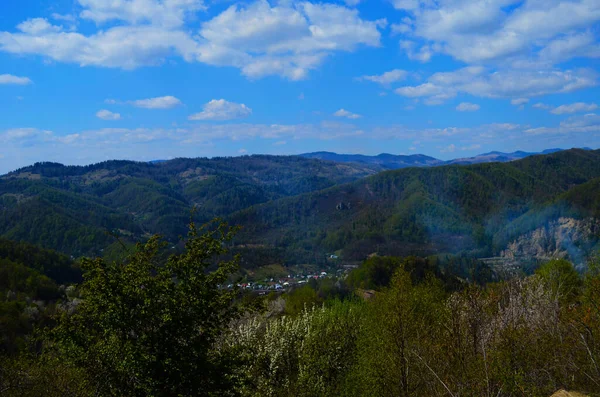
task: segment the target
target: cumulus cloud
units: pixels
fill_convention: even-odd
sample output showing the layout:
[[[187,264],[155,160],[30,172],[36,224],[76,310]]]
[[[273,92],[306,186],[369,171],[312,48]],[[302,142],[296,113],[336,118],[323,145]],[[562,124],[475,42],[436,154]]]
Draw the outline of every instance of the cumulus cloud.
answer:
[[[52,19],[59,21],[63,21],[73,23],[75,23],[77,20],[76,16],[70,14],[66,14],[52,13],[52,16],[51,14]]]
[[[578,69],[562,71],[558,70],[516,70],[512,69],[492,71],[480,66],[470,66],[451,72],[444,72],[436,73],[429,77],[425,83],[417,86],[407,86],[396,89],[396,93],[403,96],[413,98],[425,98],[425,104],[439,104],[450,98],[455,97],[459,92],[479,97],[498,98],[531,97],[557,93],[565,93],[596,86],[597,82],[597,73],[589,69]]]
[[[350,112],[342,108],[335,112],[333,115],[337,117],[352,119],[357,119],[362,117],[361,115]]]
[[[218,100],[214,99],[203,106],[203,111],[189,116],[189,120],[214,120],[221,121],[246,118],[252,114],[252,109],[243,104],[239,104],[220,99]]]
[[[308,2],[270,4],[263,0],[259,0],[246,6],[233,5],[211,19],[201,24],[199,33],[192,32],[185,23],[206,6],[200,0],[112,0],[78,0],[82,9],[79,17],[95,22],[99,28],[91,32],[68,31],[41,18],[27,20],[19,25],[16,32],[0,32],[0,51],[22,55],[38,55],[53,61],[75,63],[84,66],[96,66],[129,69],[162,64],[168,59],[177,57],[189,62],[200,62],[217,66],[232,66],[240,69],[243,74],[251,78],[279,75],[292,80],[299,80],[307,77],[309,71],[321,65],[328,56],[341,51],[350,52],[361,46],[380,47],[381,29],[388,23],[384,20],[371,21],[360,18],[357,10],[340,5]]]
[[[525,104],[529,102],[529,99],[527,98],[517,98],[511,100],[511,104],[515,106],[520,106]]]
[[[590,112],[596,110],[598,107],[598,105],[594,103],[585,103],[580,102],[567,105],[562,105],[555,108],[550,112],[557,115],[585,112]]]
[[[96,117],[100,118],[100,119],[108,121],[113,121],[120,120],[122,116],[118,113],[114,113],[108,110],[102,109],[104,110],[101,110],[96,113]]]
[[[362,76],[357,79],[364,80],[374,82],[383,85],[389,85],[396,82],[401,81],[406,79],[408,75],[408,72],[403,70],[395,69],[384,73],[380,75],[368,75]]]
[[[0,75],[0,85],[6,85],[10,84],[15,85],[25,85],[32,84],[32,81],[27,77],[20,77],[8,74],[4,74]]]
[[[456,110],[463,112],[471,112],[476,111],[480,109],[480,105],[466,102],[462,102],[464,103],[460,103],[456,108]]]
[[[401,40],[399,44],[401,49],[404,50],[407,56],[411,60],[415,60],[419,61],[423,63],[429,62],[434,54],[433,47],[427,44],[419,46],[416,42],[409,40]]]
[[[183,103],[177,98],[173,96],[164,96],[162,97],[158,97],[146,99],[137,100],[129,102],[131,104],[136,107],[148,109],[170,109],[178,106]]]
[[[104,24],[111,21],[123,21],[133,24],[148,23],[168,27],[177,27],[183,25],[187,16],[196,12],[207,8],[201,0],[168,0],[164,1],[156,0],[77,0],[80,5],[84,8],[80,15],[82,18],[91,20],[98,24]]]
[[[556,115],[579,113],[586,112],[590,112],[598,109],[598,105],[594,103],[586,103],[580,102],[576,103],[563,105],[556,107],[547,104],[541,103],[537,103],[532,106],[538,109],[551,111],[549,112]]]
[[[542,103],[537,103],[533,105],[534,108],[539,109],[545,110],[549,110],[553,109],[553,107],[549,105]]]
[[[34,128],[14,128],[16,129],[11,129],[4,131],[1,137],[3,141],[22,140],[28,139],[36,136],[43,135],[50,133],[49,131],[44,131]]]
[[[484,2],[477,0],[445,1],[419,0],[393,0],[394,6],[409,13],[409,20],[401,23],[396,29],[412,37],[422,45],[434,44],[429,48],[435,52],[448,54],[456,59],[469,63],[500,62],[526,58],[532,55],[540,61],[552,63],[563,62],[575,56],[597,56],[597,51],[586,51],[597,48],[588,31],[600,18],[600,3],[594,0],[489,0]]]
[[[525,130],[525,133],[532,135],[562,135],[570,137],[573,137],[578,134],[583,134],[588,138],[590,137],[584,134],[600,133],[600,115],[591,113],[581,116],[573,116],[563,121],[557,127],[544,127],[530,128]]]

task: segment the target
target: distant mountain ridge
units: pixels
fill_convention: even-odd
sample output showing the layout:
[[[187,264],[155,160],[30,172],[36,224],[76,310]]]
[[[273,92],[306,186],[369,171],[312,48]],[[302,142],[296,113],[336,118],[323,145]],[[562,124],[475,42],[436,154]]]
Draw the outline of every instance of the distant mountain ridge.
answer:
[[[376,156],[371,156],[356,154],[337,154],[337,153],[321,151],[321,152],[308,153],[298,155],[301,157],[315,159],[338,162],[362,163],[365,164],[378,165],[385,169],[398,169],[412,167],[424,167],[435,166],[444,164],[444,161],[428,156],[420,154],[410,155],[396,155],[385,153],[380,154]]]
[[[340,154],[324,151],[300,154],[300,157],[323,160],[346,163],[359,163],[379,166],[383,169],[388,170],[399,169],[413,167],[427,167],[457,164],[464,165],[494,162],[507,162],[517,160],[536,155],[551,154],[565,150],[566,149],[555,148],[537,152],[516,151],[511,153],[507,153],[496,151],[481,154],[473,157],[459,158],[446,161],[422,154],[406,155],[397,155],[386,153],[373,156],[356,154]],[[585,150],[593,150],[589,148],[582,148]]]
[[[243,228],[235,239],[235,252],[243,255],[245,268],[274,264],[328,264],[327,258],[333,253],[344,261],[360,261],[373,253],[404,256],[443,253],[462,253],[485,258],[505,253],[507,257],[529,256],[534,251],[538,257],[568,252],[570,258],[583,256],[570,254],[597,242],[587,236],[600,234],[600,181],[600,150],[552,150],[557,153],[533,156],[526,152],[505,153],[495,152],[478,155],[479,164],[437,164],[434,158],[418,155],[401,157],[387,154],[371,157],[380,163],[341,162],[296,156],[253,156],[180,159],[157,162],[110,161],[86,166],[66,166],[55,163],[36,163],[0,177],[0,237],[17,241],[24,241],[71,255],[117,255],[122,248],[112,235],[119,235],[122,242],[133,243],[158,232],[175,244],[186,232],[191,209],[196,207],[195,218],[199,225],[217,216]],[[390,163],[397,168],[410,163],[402,169],[386,170]],[[330,159],[341,155],[320,153]],[[368,155],[349,159],[370,160]],[[599,222],[588,222],[589,216]]]

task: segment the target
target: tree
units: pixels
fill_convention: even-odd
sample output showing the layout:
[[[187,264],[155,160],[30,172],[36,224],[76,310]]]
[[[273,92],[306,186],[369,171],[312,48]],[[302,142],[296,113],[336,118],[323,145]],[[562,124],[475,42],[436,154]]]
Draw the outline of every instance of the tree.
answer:
[[[207,271],[227,250],[224,243],[232,239],[237,230],[221,223],[210,229],[211,224],[205,226],[201,235],[192,221],[184,253],[171,256],[164,264],[158,260],[159,251],[164,245],[157,235],[144,244],[138,244],[136,252],[123,262],[106,263],[103,259],[87,259],[82,262],[84,281],[81,286],[82,301],[73,314],[63,314],[52,336],[61,352],[77,366],[84,368],[90,382],[102,395],[135,396],[197,395],[201,396],[228,395],[233,381],[231,375],[235,360],[216,347],[224,331],[236,313],[232,303],[235,292],[220,287],[238,267],[238,258],[228,261],[219,261],[215,271]]]
[[[353,375],[354,384],[349,383],[349,387],[355,390],[350,395],[373,396],[400,396],[405,397],[425,395],[440,395],[447,388],[431,365],[434,358],[441,356],[435,349],[446,316],[444,304],[444,292],[442,284],[433,278],[429,278],[421,284],[414,286],[409,273],[403,269],[397,269],[389,288],[380,293],[369,303],[363,331],[357,341],[358,355]]]
[[[555,300],[565,303],[572,302],[576,297],[581,287],[581,280],[579,275],[571,263],[563,259],[558,260],[551,260],[540,267],[536,272],[548,286]]]

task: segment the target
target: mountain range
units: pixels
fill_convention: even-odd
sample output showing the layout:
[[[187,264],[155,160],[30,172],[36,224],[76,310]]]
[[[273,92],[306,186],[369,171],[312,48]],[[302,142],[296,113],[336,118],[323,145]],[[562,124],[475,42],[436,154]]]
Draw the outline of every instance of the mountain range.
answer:
[[[461,158],[446,161],[421,154],[407,155],[397,155],[385,153],[373,156],[354,154],[339,154],[331,152],[317,152],[300,154],[301,157],[348,163],[348,162],[375,165],[387,170],[414,167],[425,167],[446,165],[453,164],[461,164],[465,165],[492,162],[506,162],[520,159],[535,155],[555,153],[564,150],[556,148],[554,149],[548,149],[541,152],[530,152],[518,151],[506,153],[495,151],[478,155],[473,157]],[[586,147],[585,150],[592,150]]]
[[[493,152],[479,156],[479,164],[464,165],[461,160],[433,167],[435,159],[420,155],[402,159],[384,155],[372,157],[343,157],[337,161],[299,156],[271,156],[259,155],[230,158],[177,159],[151,163],[112,161],[86,166],[66,166],[55,163],[36,163],[0,177],[0,236],[11,240],[24,241],[71,255],[109,255],[119,244],[115,236],[126,243],[142,240],[157,232],[175,244],[186,231],[192,207],[196,208],[195,217],[200,223],[218,216],[243,228],[233,243],[234,252],[243,253],[244,266],[251,267],[273,264],[328,264],[333,253],[343,261],[359,261],[370,255],[422,255],[450,253],[480,257],[500,256],[513,259],[520,256],[541,258],[550,255],[581,257],[594,249],[600,211],[600,151],[574,149],[537,155],[521,152],[508,154]],[[511,159],[506,162],[490,162],[492,158]],[[415,165],[402,168],[400,160]],[[381,171],[392,164],[398,169]],[[365,158],[384,162],[368,162]]]

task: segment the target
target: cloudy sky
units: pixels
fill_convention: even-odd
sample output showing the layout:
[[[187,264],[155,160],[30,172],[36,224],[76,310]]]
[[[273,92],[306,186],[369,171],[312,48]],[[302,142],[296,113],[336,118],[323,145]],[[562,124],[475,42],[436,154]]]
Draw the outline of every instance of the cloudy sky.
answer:
[[[600,146],[600,0],[354,0],[319,2],[286,0],[237,2],[226,0],[19,0],[0,3],[0,173],[38,161],[56,161],[68,164],[84,164],[113,158],[143,160],[260,153],[291,154],[321,150],[349,153],[422,153],[443,159],[469,156],[493,150],[507,151]]]

